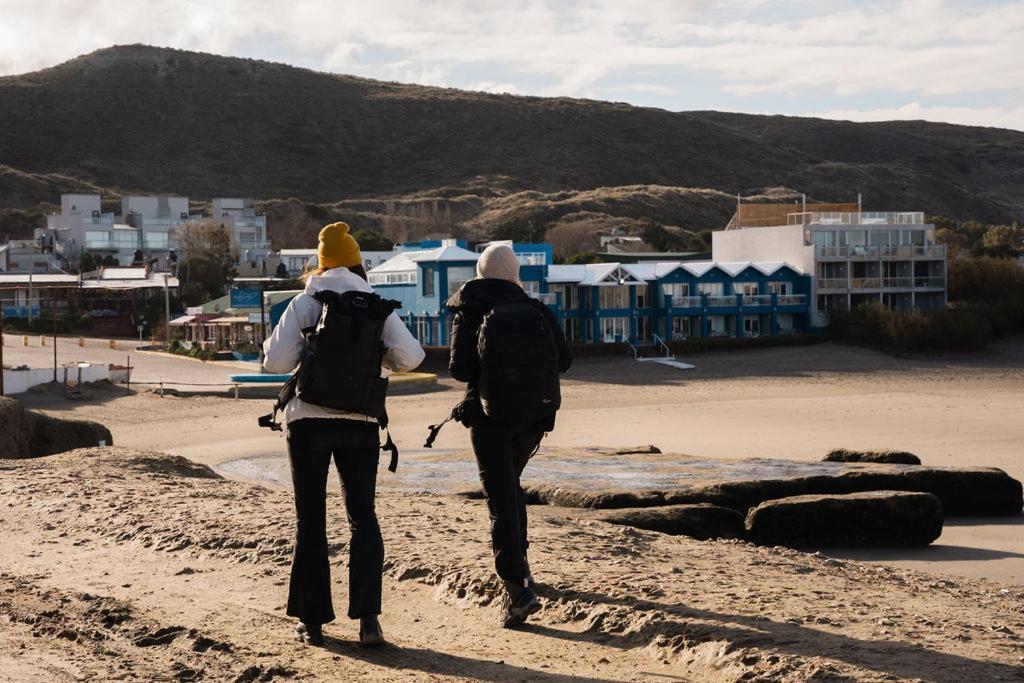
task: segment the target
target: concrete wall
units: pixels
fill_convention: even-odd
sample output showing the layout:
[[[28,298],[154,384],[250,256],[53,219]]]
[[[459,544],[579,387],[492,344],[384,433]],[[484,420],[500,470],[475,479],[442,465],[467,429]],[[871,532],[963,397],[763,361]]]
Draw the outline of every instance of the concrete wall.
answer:
[[[747,228],[712,232],[712,259],[719,262],[756,261],[784,261],[796,266],[806,273],[814,274],[814,249],[812,245],[805,245],[802,226],[779,226],[775,227]]]
[[[27,392],[31,387],[48,383],[53,381],[53,368],[44,369],[16,370],[3,370],[5,396]],[[81,376],[83,382],[93,382],[108,379],[121,379],[111,377],[111,372],[108,365],[83,364]],[[78,380],[78,367],[57,368],[58,381],[64,382],[66,373],[68,382],[75,384]]]

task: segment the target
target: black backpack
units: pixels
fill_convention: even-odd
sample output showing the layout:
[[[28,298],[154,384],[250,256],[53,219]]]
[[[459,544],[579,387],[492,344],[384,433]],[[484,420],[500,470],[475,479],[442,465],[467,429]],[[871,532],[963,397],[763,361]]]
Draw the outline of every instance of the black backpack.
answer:
[[[382,339],[385,321],[401,304],[396,301],[385,300],[375,293],[352,291],[341,293],[322,289],[312,296],[324,306],[316,326],[304,330],[305,350],[297,375],[297,394],[304,402],[321,407],[377,417],[384,413],[388,380],[380,376],[385,349]]]
[[[272,414],[259,418],[259,425],[280,430],[275,416],[296,395],[305,402],[316,406],[374,417],[385,430],[388,424],[385,402],[389,380],[381,376],[381,367],[386,349],[382,340],[385,322],[392,312],[401,307],[401,302],[383,299],[375,293],[352,291],[341,293],[322,289],[312,296],[323,306],[316,326],[303,330],[305,347],[299,368],[281,390]],[[392,453],[390,468],[393,472],[397,466],[398,451],[388,432],[386,444],[381,448]]]
[[[543,304],[533,299],[517,298],[496,304],[485,315],[478,331],[477,346],[481,369],[478,385],[481,405],[484,414],[493,419],[505,422],[531,422],[548,418],[558,410],[561,403],[557,344],[548,317],[542,309]]]

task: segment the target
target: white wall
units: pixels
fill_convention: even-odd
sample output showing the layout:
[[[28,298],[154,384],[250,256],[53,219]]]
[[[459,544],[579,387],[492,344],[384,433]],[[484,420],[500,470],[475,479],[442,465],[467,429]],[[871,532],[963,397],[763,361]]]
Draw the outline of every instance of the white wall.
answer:
[[[16,370],[3,370],[5,396],[27,392],[31,387],[48,383],[53,381],[53,368],[44,369]],[[108,365],[83,364],[81,376],[83,382],[93,382],[105,379],[113,379]],[[58,381],[63,382],[67,373],[67,380],[73,384],[78,381],[78,367],[66,368],[60,367],[58,371]]]
[[[100,211],[101,207],[100,195],[86,194],[61,194],[61,212],[65,215],[70,215],[74,214],[91,216],[93,211]]]
[[[723,262],[754,261],[784,261],[809,274],[814,274],[814,245],[804,245],[802,226],[777,226],[775,227],[757,227],[716,231],[712,233],[712,260]]]

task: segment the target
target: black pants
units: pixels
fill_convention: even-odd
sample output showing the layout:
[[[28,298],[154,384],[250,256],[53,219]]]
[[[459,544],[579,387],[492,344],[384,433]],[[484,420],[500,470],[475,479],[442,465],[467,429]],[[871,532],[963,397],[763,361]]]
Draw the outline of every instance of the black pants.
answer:
[[[504,580],[520,582],[529,575],[527,560],[528,541],[525,496],[520,484],[520,477],[527,463],[534,453],[544,434],[544,428],[533,424],[511,425],[485,420],[471,427],[471,440],[478,464],[479,474],[487,501],[491,523],[491,536],[497,574]]]
[[[288,425],[287,441],[295,498],[297,528],[287,609],[287,614],[307,623],[320,624],[334,621],[326,528],[326,486],[332,455],[340,475],[351,536],[349,547],[349,618],[380,614],[384,549],[375,509],[375,489],[379,452],[379,433],[377,424],[338,419],[302,419]]]

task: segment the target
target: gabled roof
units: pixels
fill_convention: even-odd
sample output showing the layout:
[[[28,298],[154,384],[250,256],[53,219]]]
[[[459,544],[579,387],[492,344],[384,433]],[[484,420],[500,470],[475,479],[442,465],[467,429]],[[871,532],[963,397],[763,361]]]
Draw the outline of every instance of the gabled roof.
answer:
[[[548,268],[547,282],[554,284],[565,283],[584,285],[595,285],[609,280],[617,272],[637,281],[657,281],[682,268],[695,277],[701,277],[714,268],[718,268],[728,275],[734,277],[748,268],[753,267],[765,275],[771,275],[782,268],[787,267],[799,273],[798,269],[785,262],[726,262],[704,261],[686,261],[682,262],[652,262],[623,264],[615,263],[608,263],[577,265],[553,265]]]
[[[445,262],[476,262],[480,255],[456,245],[444,245],[436,248],[420,250],[419,249],[400,252],[371,270],[372,273],[395,272],[413,271],[418,263]]]
[[[590,264],[553,265],[548,268],[547,282],[552,283],[566,283],[591,286],[623,279],[634,282],[638,282],[646,280],[643,269],[636,270],[636,264],[600,263]]]

